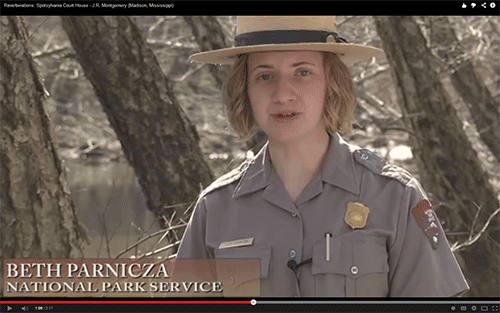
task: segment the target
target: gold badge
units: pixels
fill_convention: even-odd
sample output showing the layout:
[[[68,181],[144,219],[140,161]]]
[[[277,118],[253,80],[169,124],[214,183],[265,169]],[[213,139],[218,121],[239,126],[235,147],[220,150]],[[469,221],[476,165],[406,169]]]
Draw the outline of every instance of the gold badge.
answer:
[[[345,222],[354,229],[359,228],[364,228],[366,225],[370,211],[368,207],[361,203],[357,202],[348,202],[345,217]]]

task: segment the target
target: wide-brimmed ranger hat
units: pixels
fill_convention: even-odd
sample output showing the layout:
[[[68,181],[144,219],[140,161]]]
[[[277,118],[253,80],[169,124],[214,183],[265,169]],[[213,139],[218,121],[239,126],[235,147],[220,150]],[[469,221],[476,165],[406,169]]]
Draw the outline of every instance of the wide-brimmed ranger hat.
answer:
[[[232,64],[238,55],[253,52],[288,51],[310,51],[331,52],[337,54],[344,63],[351,64],[359,60],[368,61],[373,57],[380,58],[384,56],[384,51],[374,47],[349,43],[336,33],[336,16],[239,16],[236,20],[236,33],[233,47],[198,53],[191,55],[190,60],[194,62],[217,64]]]

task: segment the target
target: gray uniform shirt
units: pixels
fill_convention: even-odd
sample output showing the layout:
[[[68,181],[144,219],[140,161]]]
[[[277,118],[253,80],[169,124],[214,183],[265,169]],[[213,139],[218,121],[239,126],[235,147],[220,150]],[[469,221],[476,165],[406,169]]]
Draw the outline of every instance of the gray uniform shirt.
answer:
[[[269,296],[388,297],[447,297],[461,294],[469,289],[433,210],[419,210],[426,197],[417,180],[404,170],[390,164],[372,152],[348,144],[336,133],[332,138],[320,173],[313,178],[294,202],[288,194],[270,161],[266,145],[255,158],[217,180],[201,194],[178,251],[178,258],[259,258],[261,268],[261,296]],[[368,219],[363,227],[353,229],[346,221],[345,215],[348,203],[360,203],[369,208]],[[286,263],[294,259],[298,264],[310,259],[295,273]],[[241,239],[244,244],[230,244]]]

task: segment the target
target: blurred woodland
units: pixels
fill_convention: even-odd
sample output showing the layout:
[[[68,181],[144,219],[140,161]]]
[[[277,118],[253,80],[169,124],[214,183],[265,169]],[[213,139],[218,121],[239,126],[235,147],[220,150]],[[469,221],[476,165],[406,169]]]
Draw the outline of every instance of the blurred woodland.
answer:
[[[1,212],[2,258],[135,257],[170,257],[174,255],[197,194],[212,181],[255,154],[265,139],[261,134],[249,140],[239,138],[228,125],[221,102],[220,90],[227,68],[189,63],[188,56],[196,52],[230,46],[233,40],[235,17],[148,16],[144,17],[64,17],[30,16],[23,19],[1,16],[1,67]],[[419,179],[434,205],[448,239],[471,287],[466,296],[496,296],[500,295],[499,280],[500,111],[500,17],[370,17],[346,16],[338,18],[338,33],[353,43],[371,45],[385,49],[388,59],[375,62],[354,64],[351,68],[357,94],[356,122],[352,132],[342,135],[348,141],[376,152],[391,162],[406,169]]]

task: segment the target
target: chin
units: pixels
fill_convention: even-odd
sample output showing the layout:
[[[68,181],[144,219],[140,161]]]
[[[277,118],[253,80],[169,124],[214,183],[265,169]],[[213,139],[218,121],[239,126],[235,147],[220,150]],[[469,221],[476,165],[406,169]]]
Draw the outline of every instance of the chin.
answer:
[[[290,142],[297,141],[306,137],[306,133],[300,132],[296,130],[275,130],[267,133],[270,140],[284,143],[286,142]]]

